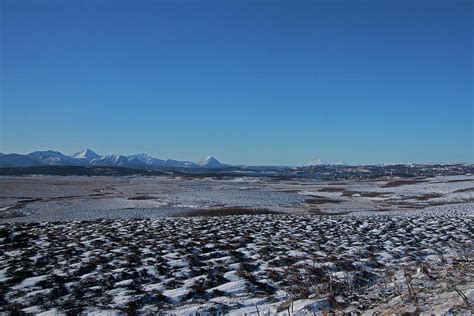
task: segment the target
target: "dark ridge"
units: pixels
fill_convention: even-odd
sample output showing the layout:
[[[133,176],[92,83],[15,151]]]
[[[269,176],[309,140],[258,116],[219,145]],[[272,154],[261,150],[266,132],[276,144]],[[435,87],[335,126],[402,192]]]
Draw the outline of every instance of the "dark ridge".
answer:
[[[203,216],[208,217],[213,216],[248,215],[276,214],[281,214],[280,212],[274,211],[267,208],[255,208],[233,207],[221,207],[223,208],[200,209],[190,210],[183,215],[181,214],[178,216]]]
[[[212,168],[158,167],[142,168],[131,166],[116,167],[110,166],[38,166],[6,167],[0,168],[0,175],[32,175],[36,174],[49,175],[125,176],[135,175],[154,176],[167,175],[188,178],[212,178],[216,180],[224,180],[239,177],[261,177],[271,181],[289,181],[307,179],[333,181],[357,179],[375,180],[375,179],[387,181],[382,187],[393,187],[424,182],[423,178],[438,176],[470,175],[474,174],[474,165],[418,165],[408,166],[404,165],[386,166],[343,166],[331,167],[327,166],[313,167],[252,167],[230,166],[216,169]],[[333,186],[320,190],[330,192],[344,191]]]
[[[459,193],[470,192],[474,192],[474,187],[468,187],[470,188],[459,189],[452,192],[454,193]]]
[[[0,168],[0,175],[6,176],[11,175],[17,176],[18,175],[48,175],[69,176],[73,175],[82,176],[124,176],[133,175],[156,176],[168,175],[169,174],[161,171],[128,168],[120,167],[91,167],[69,166],[37,166],[35,167]]]
[[[324,197],[320,197],[312,196],[314,197],[310,199],[306,199],[305,202],[306,204],[315,205],[333,203],[340,203],[343,201],[331,199]]]
[[[409,185],[421,183],[426,182],[428,181],[421,179],[412,179],[408,180],[397,180],[388,182],[380,187],[397,187],[405,185]]]

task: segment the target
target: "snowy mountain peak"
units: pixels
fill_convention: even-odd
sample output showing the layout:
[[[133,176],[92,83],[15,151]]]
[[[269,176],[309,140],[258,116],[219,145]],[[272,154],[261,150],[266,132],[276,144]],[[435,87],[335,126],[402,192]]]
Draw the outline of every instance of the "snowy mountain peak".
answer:
[[[139,161],[146,163],[152,162],[155,158],[154,158],[149,155],[145,153],[141,153],[139,154],[127,156],[130,159],[137,159]]]
[[[212,156],[206,156],[206,157],[197,162],[197,165],[202,167],[213,168],[223,167],[224,165],[220,163],[217,159]]]
[[[73,158],[80,159],[84,159],[88,161],[95,159],[100,157],[100,155],[89,149],[85,149],[85,150],[79,152],[71,156]]]
[[[313,160],[305,164],[305,166],[313,166],[326,165],[330,164],[328,162],[322,159],[316,159],[314,160]]]
[[[126,166],[128,162],[128,158],[122,155],[104,155],[106,156],[101,156],[97,158],[91,160],[90,162],[92,165],[101,166]]]
[[[305,166],[331,166],[340,165],[344,165],[347,164],[343,161],[335,162],[329,162],[322,159],[315,159],[305,164]]]

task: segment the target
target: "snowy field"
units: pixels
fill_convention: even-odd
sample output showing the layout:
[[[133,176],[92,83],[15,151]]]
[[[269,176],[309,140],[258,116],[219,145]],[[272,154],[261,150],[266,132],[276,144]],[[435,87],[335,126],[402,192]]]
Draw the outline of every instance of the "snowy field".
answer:
[[[440,313],[470,314],[474,303],[473,176],[410,179],[389,179],[373,181],[318,182],[307,180],[283,181],[261,178],[247,178],[220,180],[208,179],[81,177],[8,177],[0,178],[2,218],[0,224],[0,312],[40,314],[129,314],[162,312],[187,315],[225,313],[240,315],[307,314],[330,311],[376,313]],[[224,216],[235,208],[248,209],[250,215]],[[202,210],[216,210],[215,216],[203,216]]]
[[[473,284],[473,204],[465,204],[452,207],[436,207],[407,215],[314,216],[310,215],[266,215],[166,218],[154,220],[125,220],[52,223],[5,223],[0,226],[1,300],[2,311],[70,313],[107,311],[119,313],[171,311],[182,315],[200,312],[229,312],[237,314],[267,314],[295,312],[346,311],[468,312],[474,296]]]
[[[200,210],[220,210],[220,215],[226,215],[225,209],[239,208],[256,209],[295,214],[352,213],[362,211],[412,210],[433,206],[449,205],[474,202],[474,176],[454,176],[446,177],[370,180],[360,180],[329,182],[306,179],[284,180],[269,178],[234,178],[218,180],[211,178],[135,177],[27,176],[23,177],[0,177],[0,222],[23,221],[63,221],[78,220],[158,218],[172,216],[200,215]]]

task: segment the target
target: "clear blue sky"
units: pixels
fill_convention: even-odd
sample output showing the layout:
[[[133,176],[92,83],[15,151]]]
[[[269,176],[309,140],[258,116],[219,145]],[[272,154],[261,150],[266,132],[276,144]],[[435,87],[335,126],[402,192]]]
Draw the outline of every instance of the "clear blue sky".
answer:
[[[112,153],[128,154],[145,152],[161,158],[196,160],[209,153],[226,163],[263,164],[301,164],[316,158],[357,163],[398,162],[473,162],[473,1],[446,0],[442,1],[183,1],[43,1],[1,0],[1,135],[0,152],[26,153],[34,150],[55,149],[70,154],[85,148],[92,148],[101,154]]]

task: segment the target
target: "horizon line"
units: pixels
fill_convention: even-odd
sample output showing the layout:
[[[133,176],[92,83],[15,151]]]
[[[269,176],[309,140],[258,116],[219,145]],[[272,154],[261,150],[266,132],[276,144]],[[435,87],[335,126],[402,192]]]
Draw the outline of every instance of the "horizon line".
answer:
[[[386,162],[366,163],[348,162],[345,160],[340,160],[336,162],[332,162],[322,158],[316,158],[300,164],[272,164],[258,163],[254,164],[230,163],[222,162],[212,154],[202,155],[200,159],[204,159],[208,157],[213,157],[221,163],[229,166],[272,167],[310,167],[309,163],[318,160],[322,160],[320,166],[356,166],[395,165],[464,165],[468,164],[469,165],[474,164],[474,162],[455,162],[451,161],[435,162],[431,161],[423,162]],[[138,152],[130,154],[117,154],[113,153],[103,154],[98,154],[96,150],[89,148],[85,148],[70,154],[66,154],[62,151],[57,149],[35,150],[28,152],[24,151],[23,153],[19,152],[6,152],[0,151],[0,154],[5,155],[9,155],[13,154],[25,156],[37,152],[47,152],[49,151],[56,152],[69,157],[87,150],[91,151],[101,157],[108,156],[121,156],[128,157],[136,155],[146,155],[152,158],[162,160],[174,160],[182,162],[190,162],[194,163],[194,160],[186,159],[185,160],[166,157],[167,158],[158,158],[151,154],[144,152]],[[319,166],[316,164],[312,166]]]

